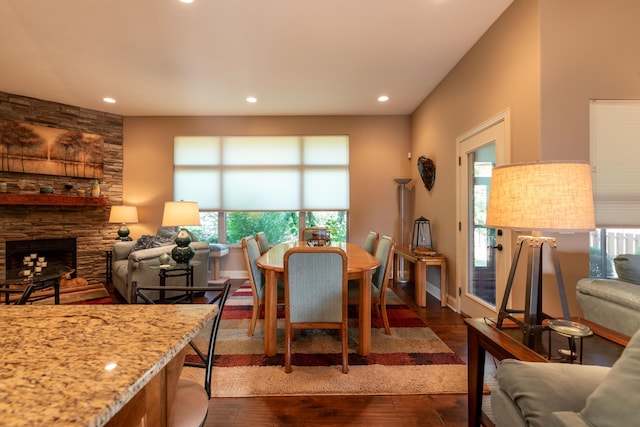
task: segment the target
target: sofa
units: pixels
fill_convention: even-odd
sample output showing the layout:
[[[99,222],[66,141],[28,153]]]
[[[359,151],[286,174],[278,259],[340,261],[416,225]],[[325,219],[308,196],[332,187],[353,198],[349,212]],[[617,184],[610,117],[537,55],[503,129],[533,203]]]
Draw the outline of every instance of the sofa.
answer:
[[[632,336],[628,345],[611,368],[607,367],[559,363],[546,363],[526,362],[510,359],[501,361],[496,371],[497,387],[492,387],[491,396],[491,404],[496,427],[538,426],[553,427],[631,426],[638,425],[640,402],[640,330]]]
[[[112,279],[114,288],[123,296],[128,303],[138,303],[135,293],[134,281],[140,285],[155,286],[159,285],[159,256],[168,253],[176,246],[171,237],[159,236],[143,236],[135,241],[117,241],[114,245],[112,255]],[[194,267],[194,286],[207,286],[209,276],[208,272],[210,243],[194,241],[190,245],[194,248],[195,254],[192,261],[198,261]],[[184,277],[175,277],[166,279],[166,285],[184,286],[185,282]],[[147,292],[146,294],[153,299],[158,299],[158,292]],[[167,292],[165,297],[171,297],[173,293]]]
[[[640,328],[640,255],[623,254],[618,256],[613,260],[618,279],[586,278],[579,280],[576,287],[576,297],[582,309],[584,318],[618,332],[631,336]]]

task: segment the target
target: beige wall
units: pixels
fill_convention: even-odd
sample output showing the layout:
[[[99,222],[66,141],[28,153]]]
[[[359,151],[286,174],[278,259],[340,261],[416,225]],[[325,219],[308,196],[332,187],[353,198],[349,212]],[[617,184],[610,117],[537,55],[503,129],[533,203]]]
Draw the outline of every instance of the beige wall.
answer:
[[[636,22],[640,12],[640,3],[636,0],[515,0],[510,7],[417,110],[412,117],[412,152],[431,156],[439,166],[436,186],[430,195],[422,188],[418,188],[415,215],[424,215],[433,221],[439,249],[451,260],[450,295],[454,295],[456,226],[455,221],[456,137],[498,113],[508,108],[511,114],[511,162],[546,160],[589,160],[588,99],[640,99],[640,57],[637,53],[640,29]],[[572,235],[551,235],[558,239],[558,250],[571,313],[577,315],[582,314],[574,295],[576,280],[589,275],[588,237],[585,233]],[[546,259],[545,276],[544,310],[550,314],[561,314],[550,261]],[[524,301],[523,287],[516,287],[512,294],[515,301]]]
[[[410,120],[408,116],[328,117],[298,117],[125,117],[124,122],[124,143],[123,196],[125,203],[138,205],[141,223],[130,226],[134,238],[144,234],[154,234],[161,221],[164,201],[173,200],[172,176],[173,160],[173,135],[289,135],[350,134],[351,209],[350,214],[350,241],[363,242],[369,229],[385,234],[398,235],[398,210],[395,202],[396,188],[393,177],[408,175],[410,166],[407,156],[410,145]],[[221,270],[237,271],[244,268],[237,253],[233,251],[221,264]]]
[[[436,185],[430,193],[421,185],[417,185],[414,217],[422,215],[431,220],[436,248],[448,258],[449,294],[454,295],[457,287],[456,268],[456,177],[457,171],[456,138],[501,112],[509,108],[511,119],[511,161],[530,161],[539,159],[539,130],[540,126],[539,103],[539,33],[537,1],[516,1],[464,57],[412,116],[412,150],[415,155],[425,155],[433,159],[437,168]],[[414,179],[419,179],[415,167],[412,171]]]
[[[543,0],[541,4],[541,160],[589,160],[589,99],[640,99],[640,57],[638,53],[640,37],[640,27],[637,22],[640,12],[640,3],[636,0],[565,0],[561,1]],[[569,297],[575,295],[575,283],[579,278],[588,276],[588,235],[583,233],[572,236],[558,236],[558,244],[565,283]],[[579,312],[579,306],[570,298],[570,309],[573,314]]]

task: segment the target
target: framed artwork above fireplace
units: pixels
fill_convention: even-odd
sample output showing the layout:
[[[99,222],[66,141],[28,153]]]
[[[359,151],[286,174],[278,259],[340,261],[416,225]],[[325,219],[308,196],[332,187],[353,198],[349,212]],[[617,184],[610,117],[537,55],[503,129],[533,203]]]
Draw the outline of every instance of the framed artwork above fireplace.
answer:
[[[37,174],[100,179],[103,178],[104,150],[104,140],[102,136],[83,132],[66,130],[5,120],[0,120],[0,171],[5,172],[30,173]]]

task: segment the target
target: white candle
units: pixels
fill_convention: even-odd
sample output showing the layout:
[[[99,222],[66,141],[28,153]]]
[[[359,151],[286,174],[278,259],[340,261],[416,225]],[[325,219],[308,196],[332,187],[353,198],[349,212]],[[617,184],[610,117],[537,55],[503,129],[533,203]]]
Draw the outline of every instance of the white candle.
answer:
[[[47,267],[48,263],[45,261],[46,262],[42,262],[41,265],[43,267]]]
[[[45,261],[45,257],[38,257],[38,261],[40,262],[44,262]]]
[[[37,257],[37,253],[32,253],[30,256],[31,259],[36,259]]]

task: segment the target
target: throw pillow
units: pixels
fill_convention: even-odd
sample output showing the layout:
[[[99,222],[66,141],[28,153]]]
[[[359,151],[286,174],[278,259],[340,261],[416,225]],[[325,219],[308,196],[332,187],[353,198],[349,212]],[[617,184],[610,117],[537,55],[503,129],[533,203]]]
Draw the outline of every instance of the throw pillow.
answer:
[[[162,237],[173,240],[177,234],[177,232],[168,228],[164,227],[160,227],[157,231],[157,236]]]
[[[159,236],[143,235],[137,240],[135,244],[131,250],[133,252],[140,250],[171,245],[173,241],[164,237]]]
[[[637,386],[640,382],[640,330],[632,338],[620,357],[614,364],[601,383],[587,399],[586,405],[580,414],[592,425],[601,427],[612,426],[626,426],[637,425],[638,419],[638,408],[640,408],[640,391]]]
[[[626,254],[620,254],[614,260],[615,268],[619,279],[626,282],[640,285],[640,255]]]

